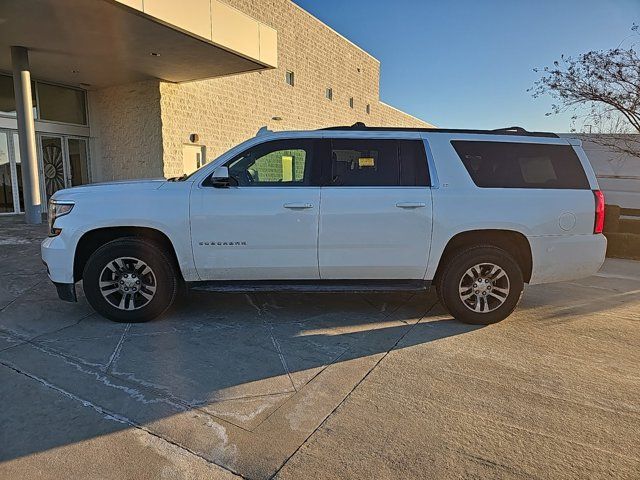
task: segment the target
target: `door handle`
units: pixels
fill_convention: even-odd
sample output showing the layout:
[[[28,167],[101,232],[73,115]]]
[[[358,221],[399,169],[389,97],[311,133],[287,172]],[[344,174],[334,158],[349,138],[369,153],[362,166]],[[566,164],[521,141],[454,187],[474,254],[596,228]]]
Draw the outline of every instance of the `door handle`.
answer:
[[[419,208],[426,207],[426,203],[424,202],[398,202],[397,204],[396,202],[396,207],[401,208],[408,208],[406,209],[413,208]]]
[[[285,203],[283,208],[292,209],[308,209],[313,208],[313,204],[309,203]]]

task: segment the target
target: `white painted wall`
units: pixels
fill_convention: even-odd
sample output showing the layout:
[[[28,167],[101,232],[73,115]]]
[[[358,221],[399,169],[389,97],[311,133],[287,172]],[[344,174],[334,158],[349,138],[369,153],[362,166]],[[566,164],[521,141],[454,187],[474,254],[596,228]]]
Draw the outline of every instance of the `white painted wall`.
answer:
[[[583,147],[596,173],[600,187],[604,191],[607,204],[619,205],[624,208],[631,208],[640,209],[640,156],[633,156],[619,152],[612,148],[600,145],[588,139],[596,134],[561,134],[562,137],[580,138],[583,143]]]

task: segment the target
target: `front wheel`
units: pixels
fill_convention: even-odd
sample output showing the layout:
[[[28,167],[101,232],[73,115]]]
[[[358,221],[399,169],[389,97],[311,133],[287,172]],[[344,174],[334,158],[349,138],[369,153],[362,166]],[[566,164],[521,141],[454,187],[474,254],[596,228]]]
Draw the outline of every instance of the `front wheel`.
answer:
[[[133,323],[149,321],[166,311],[173,303],[177,295],[179,282],[174,265],[160,249],[154,244],[138,238],[124,238],[109,242],[98,249],[91,255],[85,266],[83,276],[83,286],[88,302],[100,315],[117,322]]]
[[[523,292],[524,284],[522,272],[518,264],[509,253],[500,248],[492,246],[477,246],[465,249],[456,254],[447,264],[437,283],[438,294],[443,305],[453,317],[466,323],[487,325],[501,321],[510,315],[517,305]]]

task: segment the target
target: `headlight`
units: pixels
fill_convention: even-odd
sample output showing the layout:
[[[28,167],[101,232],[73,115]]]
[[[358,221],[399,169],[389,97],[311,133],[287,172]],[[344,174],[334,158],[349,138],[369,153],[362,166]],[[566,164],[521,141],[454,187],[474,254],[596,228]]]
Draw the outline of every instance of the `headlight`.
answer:
[[[53,201],[49,200],[48,211],[49,236],[56,236],[60,234],[61,230],[54,228],[54,224],[56,219],[69,213],[70,213],[74,206],[74,203],[70,202],[57,201]]]

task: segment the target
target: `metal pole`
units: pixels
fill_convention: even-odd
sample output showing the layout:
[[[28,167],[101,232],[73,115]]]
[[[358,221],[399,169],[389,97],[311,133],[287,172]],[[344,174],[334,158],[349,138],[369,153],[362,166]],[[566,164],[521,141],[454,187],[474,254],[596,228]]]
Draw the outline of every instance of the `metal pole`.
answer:
[[[32,99],[31,80],[29,66],[28,51],[25,47],[11,46],[11,54],[19,141],[23,190],[26,222],[30,224],[42,224],[42,212],[38,173],[38,167]]]

